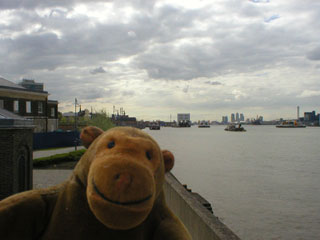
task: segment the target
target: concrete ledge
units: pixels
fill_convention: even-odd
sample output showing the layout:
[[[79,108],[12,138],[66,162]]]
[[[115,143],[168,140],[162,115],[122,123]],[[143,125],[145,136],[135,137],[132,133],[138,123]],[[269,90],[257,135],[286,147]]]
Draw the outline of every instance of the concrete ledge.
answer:
[[[186,190],[183,186],[171,173],[167,173],[164,188],[167,203],[169,207],[181,220],[189,231],[192,236],[193,240],[209,240],[213,239],[222,240],[238,240],[241,239],[237,236],[225,225],[215,216],[207,209],[203,206],[200,202],[193,194]]]

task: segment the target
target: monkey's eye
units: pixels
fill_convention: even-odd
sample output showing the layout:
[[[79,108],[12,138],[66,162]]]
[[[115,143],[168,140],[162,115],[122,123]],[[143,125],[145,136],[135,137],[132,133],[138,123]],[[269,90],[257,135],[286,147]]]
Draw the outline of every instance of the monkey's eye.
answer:
[[[115,146],[115,142],[114,141],[110,141],[107,146],[108,146],[109,149],[113,148]]]
[[[148,160],[151,160],[152,156],[153,155],[149,152],[151,151],[146,151],[146,156]]]

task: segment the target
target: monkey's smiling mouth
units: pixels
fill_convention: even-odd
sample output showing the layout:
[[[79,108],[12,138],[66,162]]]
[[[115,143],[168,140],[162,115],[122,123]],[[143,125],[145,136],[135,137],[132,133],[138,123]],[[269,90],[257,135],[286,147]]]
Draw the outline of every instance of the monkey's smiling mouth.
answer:
[[[92,178],[92,182],[95,192],[103,199],[114,204],[121,205],[134,205],[142,203],[148,201],[150,198],[151,200],[152,194],[140,200],[139,200],[124,202],[115,201],[108,198],[101,193],[95,183],[93,179]]]

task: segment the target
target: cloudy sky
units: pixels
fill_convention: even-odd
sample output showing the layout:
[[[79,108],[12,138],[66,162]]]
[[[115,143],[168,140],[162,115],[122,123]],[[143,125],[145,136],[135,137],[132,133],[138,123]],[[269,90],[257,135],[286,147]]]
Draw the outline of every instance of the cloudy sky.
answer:
[[[73,102],[76,97],[84,108],[104,109],[111,114],[114,105],[118,108],[123,107],[130,116],[135,116],[139,119],[150,120],[156,119],[169,120],[171,113],[173,120],[177,113],[190,112],[192,120],[221,120],[221,116],[236,112],[243,113],[247,119],[262,114],[266,120],[296,117],[296,106],[300,106],[301,112],[314,110],[319,111],[320,93],[320,1],[308,0],[214,0],[176,1],[137,0],[125,1],[61,0],[57,1],[47,0],[0,0],[0,76],[17,83],[23,78],[34,79],[45,84],[45,90],[50,93],[50,99],[59,100],[59,110],[65,112],[74,109]]]

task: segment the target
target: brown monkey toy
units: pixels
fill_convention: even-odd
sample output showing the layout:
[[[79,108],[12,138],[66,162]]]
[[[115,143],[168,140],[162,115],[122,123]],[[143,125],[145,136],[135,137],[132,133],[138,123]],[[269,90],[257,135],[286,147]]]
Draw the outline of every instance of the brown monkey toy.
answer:
[[[137,240],[188,240],[192,238],[182,223],[169,209],[166,204],[163,191],[164,173],[170,171],[174,164],[174,155],[169,151],[161,151],[157,143],[146,133],[138,129],[127,127],[116,127],[105,132],[95,127],[85,127],[81,134],[81,139],[87,150],[76,166],[70,179],[59,185],[47,189],[33,190],[17,194],[0,201],[0,239],[32,239],[51,240],[72,239]]]

